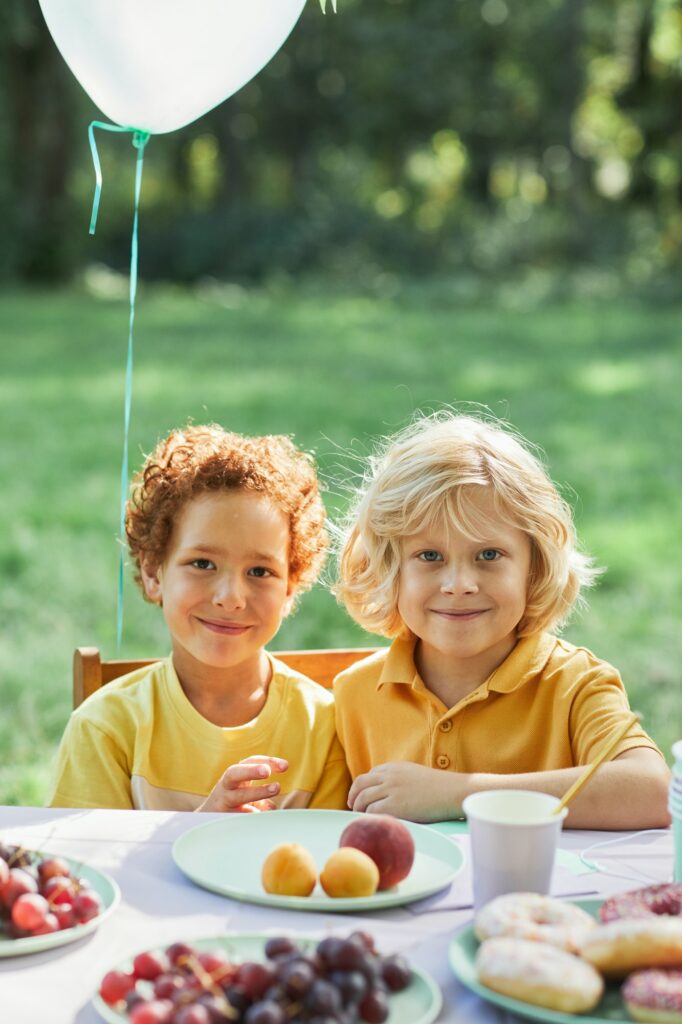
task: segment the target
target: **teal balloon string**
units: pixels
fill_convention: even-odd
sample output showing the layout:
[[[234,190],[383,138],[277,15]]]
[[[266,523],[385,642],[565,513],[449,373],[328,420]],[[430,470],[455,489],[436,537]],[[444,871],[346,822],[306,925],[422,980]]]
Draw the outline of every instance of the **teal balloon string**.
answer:
[[[94,132],[95,128],[116,132],[131,132],[133,145],[137,151],[134,200],[134,212],[131,245],[129,302],[129,328],[125,380],[123,449],[121,471],[119,535],[120,553],[117,610],[117,650],[121,647],[123,627],[125,551],[125,511],[128,487],[128,472],[129,436],[132,402],[133,360],[133,339],[138,271],[138,236],[139,208],[145,147],[150,137],[149,133],[103,122],[93,121],[90,125],[88,131],[96,179],[90,226],[90,235],[95,233],[101,195],[102,181],[101,167]]]

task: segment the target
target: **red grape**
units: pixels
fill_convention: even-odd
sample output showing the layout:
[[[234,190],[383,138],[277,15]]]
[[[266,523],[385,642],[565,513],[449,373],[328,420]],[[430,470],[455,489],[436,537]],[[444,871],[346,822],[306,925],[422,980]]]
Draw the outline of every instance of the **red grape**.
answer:
[[[326,979],[317,978],[305,996],[304,1005],[313,1013],[331,1016],[337,1015],[342,1008],[341,996],[337,988]]]
[[[102,902],[98,894],[92,890],[85,890],[81,889],[73,898],[72,906],[74,915],[78,923],[84,923],[96,917],[102,911]]]
[[[164,953],[153,952],[143,952],[137,955],[133,962],[133,973],[136,978],[152,981],[168,971],[170,966],[167,956]]]
[[[296,947],[293,941],[289,938],[285,936],[278,936],[267,941],[264,948],[265,954],[268,959],[275,959],[296,952]]]
[[[33,877],[26,871],[20,868],[11,868],[8,877],[0,890],[0,899],[2,899],[7,909],[11,910],[14,902],[20,895],[37,893],[38,889],[37,883]]]
[[[225,1024],[226,1020],[225,1012],[228,1005],[225,1000],[224,996],[205,992],[197,997],[197,1004],[205,1007],[208,1011],[211,1024]]]
[[[382,963],[381,967],[383,979],[390,990],[394,992],[400,991],[404,989],[409,985],[411,977],[411,970],[405,957],[398,955],[394,955],[385,958]]]
[[[387,1019],[389,1015],[389,1007],[387,995],[383,992],[375,989],[367,994],[360,1004],[359,1010],[360,1018],[368,1024],[383,1024]]]
[[[368,981],[360,971],[354,970],[352,971],[334,971],[329,975],[329,979],[339,990],[343,999],[344,1005],[355,1004],[360,1002],[368,992]]]
[[[278,979],[287,994],[292,998],[299,999],[307,993],[313,985],[316,976],[312,967],[305,961],[292,960],[282,965],[278,972]]]
[[[64,903],[54,906],[54,913],[59,923],[60,930],[64,930],[75,926],[77,922],[73,910],[71,903]]]
[[[364,945],[368,952],[372,953],[376,952],[374,937],[366,931],[356,930],[349,935],[349,939],[360,942]]]
[[[42,935],[51,934],[60,930],[61,930],[58,918],[54,913],[48,912],[43,923],[38,927],[33,929],[32,935]]]
[[[174,966],[185,966],[179,962],[190,957],[196,957],[196,952],[190,945],[180,942],[172,944],[166,948],[166,954],[170,963]]]
[[[227,980],[231,980],[236,973],[234,965],[230,961],[225,954],[220,951],[202,951],[197,954],[197,960],[202,967],[211,977],[214,982],[221,984]]]
[[[126,998],[127,994],[133,990],[135,986],[135,979],[128,973],[118,970],[112,970],[104,976],[100,985],[99,993],[102,999],[109,1005],[113,1005]]]
[[[27,893],[17,897],[12,906],[11,916],[13,921],[18,927],[32,932],[43,924],[49,911],[49,905],[43,896],[33,893]]]
[[[70,873],[69,865],[64,859],[56,857],[42,859],[37,865],[38,875],[41,882],[44,882],[51,878],[56,876],[69,877]]]
[[[244,1020],[245,1024],[284,1024],[288,1019],[287,1015],[283,1008],[278,1004],[269,1000],[255,1004],[248,1009],[245,1015]]]
[[[130,1015],[130,1020],[131,1024],[170,1024],[174,1013],[174,1008],[172,1003],[166,1000],[152,1000],[152,1001],[137,1003],[132,1009]]]
[[[186,1006],[176,1011],[173,1017],[173,1024],[211,1024],[211,1016],[208,1009],[201,1004],[195,1003],[196,1004]]]
[[[256,1000],[261,998],[264,993],[274,982],[274,971],[266,964],[251,962],[245,962],[238,966],[236,977],[237,982],[251,999]]]
[[[155,997],[159,999],[171,999],[177,991],[185,991],[185,979],[182,975],[168,971],[160,974],[155,979],[153,988]]]
[[[52,906],[63,904],[67,904],[71,905],[75,894],[73,881],[70,877],[62,875],[55,875],[46,880],[41,889],[43,894],[48,900]]]

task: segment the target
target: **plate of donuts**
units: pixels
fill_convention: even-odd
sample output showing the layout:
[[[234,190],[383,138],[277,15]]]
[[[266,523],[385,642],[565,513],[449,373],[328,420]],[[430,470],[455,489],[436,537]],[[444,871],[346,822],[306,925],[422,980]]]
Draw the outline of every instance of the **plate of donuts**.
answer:
[[[450,944],[449,959],[452,971],[462,984],[488,1002],[524,1018],[555,1024],[571,1024],[577,1020],[586,1024],[631,1024],[632,1020],[682,1022],[682,886],[652,886],[603,901],[596,899],[567,902],[533,894],[514,894],[496,899],[477,914],[474,922],[458,931]]]

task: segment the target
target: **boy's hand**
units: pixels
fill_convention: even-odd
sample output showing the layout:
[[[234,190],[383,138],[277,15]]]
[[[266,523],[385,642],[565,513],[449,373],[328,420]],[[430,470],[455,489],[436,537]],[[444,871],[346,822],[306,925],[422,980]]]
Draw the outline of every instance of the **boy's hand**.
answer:
[[[282,773],[288,770],[288,761],[282,758],[263,755],[253,755],[231,766],[226,770],[204,802],[196,810],[201,811],[228,812],[244,812],[276,809],[275,804],[270,798],[280,792],[280,784],[272,781],[262,785],[251,784],[269,778],[273,772]]]
[[[447,772],[408,762],[391,762],[376,766],[367,773],[357,776],[352,785],[348,797],[348,806],[353,811],[388,814],[419,822],[427,822],[454,818],[461,814],[461,800],[466,794],[462,784],[464,777],[453,772]]]

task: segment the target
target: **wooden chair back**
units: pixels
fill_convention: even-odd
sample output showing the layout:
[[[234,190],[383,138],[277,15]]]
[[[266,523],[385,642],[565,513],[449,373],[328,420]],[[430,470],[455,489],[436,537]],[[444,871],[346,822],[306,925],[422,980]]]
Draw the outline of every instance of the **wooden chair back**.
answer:
[[[155,663],[158,659],[122,660],[103,660],[97,647],[78,647],[74,653],[73,670],[73,707],[77,707],[89,696],[110,681],[136,670]],[[341,649],[300,650],[279,652],[273,651],[273,655],[293,669],[306,675],[324,687],[330,688],[335,676],[349,666],[375,652],[376,648],[345,648]]]

